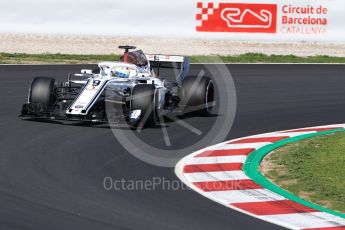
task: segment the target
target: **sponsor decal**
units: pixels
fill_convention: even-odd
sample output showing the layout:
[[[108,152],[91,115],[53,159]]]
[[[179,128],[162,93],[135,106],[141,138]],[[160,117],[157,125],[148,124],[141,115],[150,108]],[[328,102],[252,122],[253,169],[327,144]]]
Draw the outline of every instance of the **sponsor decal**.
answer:
[[[258,33],[276,33],[277,25],[277,4],[260,4],[238,3],[207,3],[207,4],[199,2],[197,5],[197,13],[196,17],[197,23],[196,31],[211,32],[235,32]]]

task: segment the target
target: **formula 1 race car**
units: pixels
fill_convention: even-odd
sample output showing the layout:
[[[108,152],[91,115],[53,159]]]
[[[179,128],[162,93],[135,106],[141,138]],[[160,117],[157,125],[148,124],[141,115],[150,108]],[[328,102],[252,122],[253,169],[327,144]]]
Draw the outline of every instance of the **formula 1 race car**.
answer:
[[[214,105],[215,88],[212,80],[208,77],[186,76],[189,69],[189,58],[180,56],[158,55],[145,55],[141,50],[129,51],[137,47],[129,46],[118,46],[125,50],[119,61],[113,62],[102,62],[98,64],[98,68],[93,70],[81,70],[81,74],[70,74],[67,81],[59,84],[51,77],[38,77],[34,78],[29,89],[28,102],[23,105],[20,117],[39,119],[51,119],[117,123],[123,121],[136,127],[140,124],[144,126],[154,126],[164,116],[170,113],[176,112],[184,114],[188,113],[205,116],[210,114]],[[165,80],[159,73],[161,68],[173,68],[180,71],[175,81]]]

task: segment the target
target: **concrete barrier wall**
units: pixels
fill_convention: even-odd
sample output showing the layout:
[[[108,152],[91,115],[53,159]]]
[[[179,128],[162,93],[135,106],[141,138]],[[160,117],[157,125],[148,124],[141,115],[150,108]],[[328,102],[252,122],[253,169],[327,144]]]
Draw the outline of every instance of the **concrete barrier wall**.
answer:
[[[85,0],[13,0],[9,1],[0,1],[0,33],[16,33],[63,34],[125,36],[149,36],[235,40],[262,41],[312,41],[345,42],[345,2],[341,0],[245,0],[217,0],[211,1],[177,0],[171,1],[151,0],[147,1],[137,0],[99,0],[95,1]]]

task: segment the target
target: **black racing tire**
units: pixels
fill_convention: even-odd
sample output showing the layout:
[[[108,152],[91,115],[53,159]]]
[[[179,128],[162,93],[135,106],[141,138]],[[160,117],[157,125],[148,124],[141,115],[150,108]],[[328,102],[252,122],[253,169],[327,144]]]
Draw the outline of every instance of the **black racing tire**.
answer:
[[[215,88],[212,80],[208,77],[203,77],[199,78],[196,76],[188,76],[182,81],[182,86],[180,92],[181,103],[184,114],[189,114],[203,116],[207,116],[211,115],[214,106],[215,92]]]
[[[29,98],[29,102],[33,104],[40,104],[41,108],[44,110],[51,110],[56,100],[56,83],[55,79],[48,77],[35,77],[31,84]]]
[[[132,125],[137,126],[142,122],[144,122],[143,127],[153,127],[156,123],[156,115],[157,113],[156,108],[156,104],[155,95],[156,89],[154,85],[148,84],[141,84],[135,86],[132,91],[131,110],[141,110],[141,112],[139,124],[134,124]]]

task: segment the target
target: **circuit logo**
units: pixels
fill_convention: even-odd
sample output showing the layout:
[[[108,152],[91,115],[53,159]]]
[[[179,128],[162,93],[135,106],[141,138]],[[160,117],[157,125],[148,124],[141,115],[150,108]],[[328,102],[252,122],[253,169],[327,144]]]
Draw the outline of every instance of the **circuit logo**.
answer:
[[[196,19],[197,21],[196,30],[200,32],[235,32],[258,33],[276,33],[277,29],[277,4],[262,4],[240,3],[209,3],[197,2],[197,10]]]

